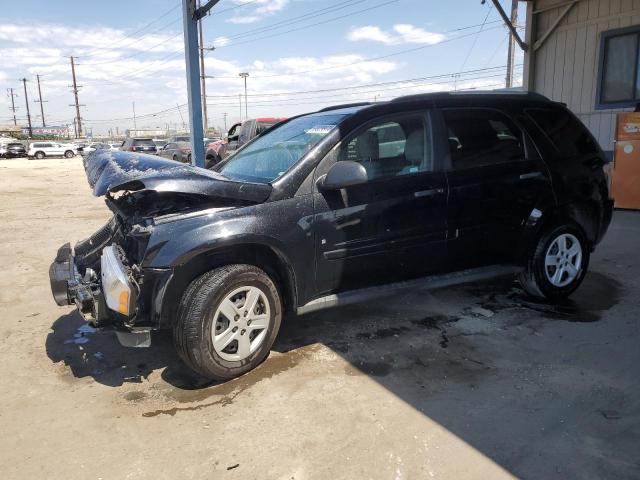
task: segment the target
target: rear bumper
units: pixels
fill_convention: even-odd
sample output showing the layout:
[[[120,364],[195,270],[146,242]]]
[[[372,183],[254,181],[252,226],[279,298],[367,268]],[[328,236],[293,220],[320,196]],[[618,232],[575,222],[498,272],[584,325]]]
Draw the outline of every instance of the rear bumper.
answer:
[[[110,316],[105,304],[104,297],[100,288],[96,283],[84,283],[76,267],[71,247],[68,242],[58,250],[56,257],[49,269],[49,276],[52,293],[55,301],[59,306],[75,305],[86,321],[95,326],[100,326],[106,322]]]

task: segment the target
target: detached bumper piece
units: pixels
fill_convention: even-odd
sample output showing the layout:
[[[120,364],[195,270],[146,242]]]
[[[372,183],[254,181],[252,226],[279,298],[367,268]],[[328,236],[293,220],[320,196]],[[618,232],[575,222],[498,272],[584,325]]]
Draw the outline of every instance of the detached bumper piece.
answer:
[[[98,284],[93,282],[83,282],[77,270],[69,242],[58,250],[56,257],[49,270],[50,283],[53,296],[57,304],[61,306],[70,305],[75,305],[86,321],[95,326],[101,326],[109,321],[109,317],[101,290]]]

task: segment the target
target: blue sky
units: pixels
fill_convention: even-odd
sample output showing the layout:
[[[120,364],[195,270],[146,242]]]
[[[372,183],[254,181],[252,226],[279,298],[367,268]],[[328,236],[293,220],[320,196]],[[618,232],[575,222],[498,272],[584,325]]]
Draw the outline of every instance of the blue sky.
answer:
[[[223,126],[223,115],[226,111],[229,125],[240,117],[238,94],[244,91],[239,72],[248,70],[249,116],[285,116],[311,111],[332,104],[366,100],[384,100],[404,94],[458,88],[498,88],[503,85],[507,46],[507,33],[490,1],[470,0],[441,1],[435,0],[222,0],[204,20],[205,45],[217,47],[206,55],[207,90],[210,126]],[[0,15],[0,89],[14,88],[20,96],[16,98],[19,119],[24,123],[25,111],[21,78],[26,77],[33,125],[41,124],[35,74],[41,74],[47,124],[71,123],[73,116],[69,55],[78,57],[77,72],[84,123],[96,133],[133,127],[133,101],[139,128],[181,124],[181,114],[186,117],[186,99],[181,11],[179,0],[163,0],[92,2],[27,0],[5,4]],[[9,97],[0,95],[0,123],[10,123]],[[522,69],[518,66],[515,77],[519,83]],[[519,24],[524,24],[524,12],[521,7]],[[517,55],[516,64],[522,64],[522,54]],[[502,0],[505,10],[511,2]]]

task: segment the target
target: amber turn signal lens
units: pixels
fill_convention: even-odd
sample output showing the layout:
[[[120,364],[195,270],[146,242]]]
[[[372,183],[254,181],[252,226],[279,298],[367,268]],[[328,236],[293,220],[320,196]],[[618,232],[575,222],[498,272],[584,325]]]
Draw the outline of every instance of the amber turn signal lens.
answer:
[[[119,295],[119,302],[118,309],[119,313],[121,313],[127,315],[129,314],[129,292],[127,291],[121,291]]]

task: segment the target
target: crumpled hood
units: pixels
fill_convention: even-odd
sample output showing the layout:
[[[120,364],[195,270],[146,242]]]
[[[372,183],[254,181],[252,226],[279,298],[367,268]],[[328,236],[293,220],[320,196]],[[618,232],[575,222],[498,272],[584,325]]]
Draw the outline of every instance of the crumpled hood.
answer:
[[[83,161],[89,184],[93,189],[94,195],[99,196],[124,190],[137,191],[145,190],[161,193],[180,193],[231,199],[259,203],[264,202],[270,195],[272,187],[267,184],[240,182],[232,181],[215,172],[151,155],[120,151],[103,151],[99,150],[86,157]]]

